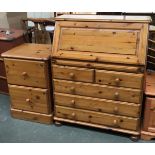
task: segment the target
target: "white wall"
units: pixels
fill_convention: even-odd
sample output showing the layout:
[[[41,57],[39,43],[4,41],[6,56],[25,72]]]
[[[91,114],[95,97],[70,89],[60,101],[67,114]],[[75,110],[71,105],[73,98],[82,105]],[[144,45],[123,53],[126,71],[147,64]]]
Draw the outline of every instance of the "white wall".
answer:
[[[28,19],[29,18],[50,18],[54,17],[54,12],[27,12]]]
[[[9,24],[7,18],[7,13],[5,12],[0,12],[0,28],[9,28]]]

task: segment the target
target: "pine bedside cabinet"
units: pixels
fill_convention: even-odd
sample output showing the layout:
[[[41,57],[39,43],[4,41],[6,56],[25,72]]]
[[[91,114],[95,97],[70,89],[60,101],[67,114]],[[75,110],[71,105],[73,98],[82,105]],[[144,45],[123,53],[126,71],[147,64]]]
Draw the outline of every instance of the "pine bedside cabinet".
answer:
[[[89,126],[98,128],[107,129],[124,133],[128,133],[136,141],[140,134],[140,129],[141,111],[143,95],[143,84],[144,76],[148,34],[148,28],[151,17],[123,16],[108,16],[86,15],[63,15],[56,18],[56,23],[53,46],[52,53],[52,73],[54,89],[54,119],[56,123],[67,122]]]
[[[36,44],[25,44],[18,46],[2,54],[4,58],[5,65],[10,96],[11,98],[11,113],[13,117],[21,119],[24,119],[37,122],[50,124],[52,121],[53,116],[52,116],[51,93],[51,83],[49,78],[50,72],[50,59],[51,47],[50,45]]]

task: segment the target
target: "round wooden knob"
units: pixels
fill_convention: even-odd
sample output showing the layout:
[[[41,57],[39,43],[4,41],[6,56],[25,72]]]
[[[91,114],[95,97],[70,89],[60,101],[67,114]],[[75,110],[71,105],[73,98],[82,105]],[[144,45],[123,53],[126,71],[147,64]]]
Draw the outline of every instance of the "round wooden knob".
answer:
[[[75,90],[74,86],[73,88],[72,86],[70,89],[71,92],[74,92]]]
[[[71,103],[74,107],[75,103],[75,100],[71,100]]]
[[[114,107],[114,113],[118,113],[118,107]]]
[[[26,99],[26,102],[29,103],[30,103],[30,99]]]
[[[120,79],[118,78],[117,79],[116,77],[115,82],[117,85],[120,83]]]
[[[114,126],[118,126],[118,121],[116,120],[113,121]]]
[[[22,76],[25,76],[23,77],[27,76],[27,73],[26,72],[22,72]]]
[[[74,116],[75,118],[76,114],[74,112],[71,114],[73,118]]]
[[[115,99],[118,99],[119,97],[119,93],[117,92],[116,91],[114,95]]]
[[[74,73],[70,73],[69,75],[71,79],[72,77],[72,80],[75,76],[75,74]]]

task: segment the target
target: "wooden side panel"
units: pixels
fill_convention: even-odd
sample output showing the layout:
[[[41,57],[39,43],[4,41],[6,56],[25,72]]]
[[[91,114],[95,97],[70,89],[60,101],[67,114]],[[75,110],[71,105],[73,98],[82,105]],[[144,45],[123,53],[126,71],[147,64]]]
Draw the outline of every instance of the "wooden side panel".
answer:
[[[59,93],[55,93],[54,96],[55,101],[55,105],[66,106],[68,107],[82,109],[95,111],[100,112],[110,113],[115,114],[134,117],[139,117],[140,115],[140,105],[131,103],[132,104],[130,104],[126,102],[122,102],[109,100],[94,98],[81,96],[75,95],[63,94]]]
[[[143,84],[143,74],[139,74],[127,73],[121,72],[109,71],[101,70],[97,70],[95,71],[96,75],[96,83],[110,85],[114,86],[125,87],[141,89]]]
[[[49,105],[50,103],[49,98],[48,96],[50,95],[47,89],[34,88],[30,87],[17,86],[13,85],[9,85],[9,89],[11,100],[11,104],[12,108],[17,109],[25,110],[35,112],[45,113],[47,114],[51,112],[50,106]]]
[[[62,28],[61,31],[61,35],[59,43],[59,50],[83,51],[96,52],[109,53],[122,54],[126,54],[135,55],[136,53],[136,44],[137,40],[138,32],[134,30],[128,30],[108,29],[97,29],[77,28]]]
[[[46,77],[48,76],[47,69],[47,64],[45,62],[31,61],[24,60],[10,59],[5,59],[5,64],[7,76],[8,82],[10,84],[20,85],[36,87],[46,88],[48,87]]]
[[[140,90],[125,88],[120,87],[120,88],[110,86],[94,84],[89,84],[78,82],[74,82],[62,80],[54,80],[54,88],[55,92],[71,94],[86,96],[100,98],[108,99],[112,100],[116,100],[128,102],[141,104],[142,93],[141,90]]]
[[[56,117],[64,118],[73,120],[78,121],[88,122],[93,124],[97,124],[110,126],[118,128],[128,129],[133,130],[137,130],[138,128],[139,123],[139,119],[134,118],[126,117],[117,116],[104,113],[92,112],[93,111],[82,110],[70,108],[68,108],[60,106],[56,106]]]
[[[89,82],[94,82],[94,70],[92,69],[82,68],[72,67],[64,66],[52,65],[53,69],[53,78],[59,79],[70,80],[76,81]]]
[[[53,116],[52,114],[46,115],[48,114],[33,113],[35,112],[24,111],[11,108],[11,113],[12,117],[19,119],[21,119],[35,122],[48,124],[52,124],[53,120]]]

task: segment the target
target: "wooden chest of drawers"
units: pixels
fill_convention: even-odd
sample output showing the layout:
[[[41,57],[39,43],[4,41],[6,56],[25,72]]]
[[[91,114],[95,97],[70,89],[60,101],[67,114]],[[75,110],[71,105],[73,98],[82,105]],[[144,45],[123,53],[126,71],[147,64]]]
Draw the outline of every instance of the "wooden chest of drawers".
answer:
[[[56,18],[56,24],[52,55],[52,72],[54,91],[54,99],[55,115],[54,120],[86,125],[106,129],[128,133],[132,135],[140,135],[140,126],[141,112],[143,93],[143,86],[145,65],[147,42],[149,17],[134,17],[126,16],[125,18],[122,16],[113,16],[75,15],[64,15]]]
[[[50,55],[51,49],[50,45],[34,44],[23,44],[7,52],[2,54],[4,58],[5,65],[10,96],[11,98],[11,112],[12,116],[16,118],[29,120],[44,123],[48,123],[49,125],[52,121],[52,115],[51,86],[51,82],[49,77],[51,72],[50,65]]]
[[[6,34],[6,31],[8,30],[0,28],[0,93],[8,94],[8,89],[6,76],[4,62],[2,56],[1,58],[1,54],[12,48],[21,44],[25,43],[25,40],[23,34],[24,33],[23,30],[16,30],[12,29],[8,31],[12,32],[10,34]]]

